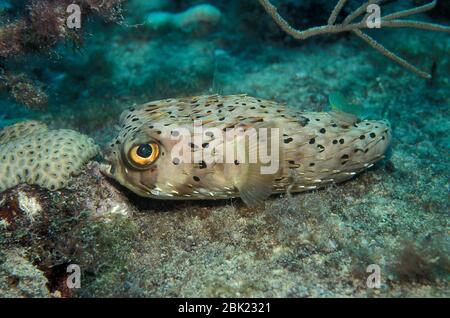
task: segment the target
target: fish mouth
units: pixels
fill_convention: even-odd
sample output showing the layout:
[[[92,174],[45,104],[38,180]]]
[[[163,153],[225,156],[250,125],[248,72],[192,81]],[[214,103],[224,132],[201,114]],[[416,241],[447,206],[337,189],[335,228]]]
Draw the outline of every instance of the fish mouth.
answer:
[[[105,159],[105,162],[100,163],[99,168],[101,173],[107,177],[117,182],[123,186],[136,193],[142,196],[147,196],[151,195],[151,191],[153,189],[139,182],[138,184],[131,184],[127,182],[126,182],[124,178],[123,180],[120,174],[115,174],[115,171],[114,166],[112,163]]]
[[[114,169],[113,162],[111,159],[111,151],[108,149],[103,149],[102,151],[103,157],[102,155],[103,159],[101,163],[100,161],[100,172],[107,176],[108,177],[115,179],[114,175]]]
[[[113,167],[111,163],[107,162],[108,163],[100,163],[100,172],[110,178],[114,179],[113,172],[112,174],[113,168]]]

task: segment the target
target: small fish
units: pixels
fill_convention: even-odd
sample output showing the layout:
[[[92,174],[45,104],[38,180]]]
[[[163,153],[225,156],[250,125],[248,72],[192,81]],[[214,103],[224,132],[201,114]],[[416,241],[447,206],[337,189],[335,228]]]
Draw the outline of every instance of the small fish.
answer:
[[[341,116],[351,116],[354,118],[360,117],[364,117],[364,106],[348,102],[342,93],[338,92],[334,92],[329,95],[329,102],[331,107],[331,111],[335,113],[342,113]]]
[[[105,154],[105,160],[109,163],[102,166],[102,170],[105,174],[139,195],[159,199],[221,199],[239,197],[249,206],[258,205],[273,193],[291,193],[311,190],[347,180],[383,158],[391,139],[390,126],[387,121],[356,121],[353,117],[331,112],[305,112],[270,101],[243,95],[220,96],[216,95],[203,96],[155,101],[127,111],[121,114],[119,135],[111,142]]]

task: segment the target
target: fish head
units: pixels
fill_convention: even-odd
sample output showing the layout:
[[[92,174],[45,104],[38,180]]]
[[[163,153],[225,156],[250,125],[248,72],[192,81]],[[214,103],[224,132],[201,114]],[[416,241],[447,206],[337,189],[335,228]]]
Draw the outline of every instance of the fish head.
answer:
[[[149,197],[160,197],[168,194],[161,190],[167,187],[165,180],[170,180],[175,183],[179,174],[176,170],[176,165],[173,164],[170,154],[174,142],[159,130],[155,129],[151,129],[144,125],[132,133],[123,135],[122,138],[118,137],[110,146],[105,153],[104,157],[107,163],[103,165],[101,171],[106,175],[140,196]]]

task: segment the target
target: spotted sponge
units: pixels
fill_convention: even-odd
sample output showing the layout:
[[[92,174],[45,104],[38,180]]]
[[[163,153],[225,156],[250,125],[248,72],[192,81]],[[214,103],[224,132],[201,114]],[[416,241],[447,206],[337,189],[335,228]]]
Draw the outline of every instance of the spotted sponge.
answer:
[[[35,121],[26,121],[7,127],[0,131],[0,192],[22,183],[27,183],[31,185],[37,185],[50,190],[55,190],[66,187],[71,176],[79,174],[87,161],[98,154],[99,149],[92,139],[75,131],[63,129],[59,130],[49,130],[45,124]]]
[[[48,127],[44,123],[36,121],[26,121],[22,122],[3,128],[0,132],[0,145],[8,143],[19,138],[22,138],[32,134],[41,132],[48,131]]]

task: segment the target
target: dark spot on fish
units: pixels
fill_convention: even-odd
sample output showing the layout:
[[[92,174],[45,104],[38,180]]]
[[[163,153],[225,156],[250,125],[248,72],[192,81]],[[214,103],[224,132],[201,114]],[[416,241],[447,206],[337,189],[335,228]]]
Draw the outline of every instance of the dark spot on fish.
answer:
[[[200,165],[200,169],[204,169],[207,168],[207,164],[203,161],[201,161]]]
[[[309,141],[309,144],[314,144],[315,142],[315,138],[311,138]]]
[[[288,144],[289,143],[293,141],[293,138],[289,137],[290,138],[284,139],[284,143]]]
[[[208,148],[209,147],[209,143],[203,143],[202,146],[202,148]]]
[[[201,179],[197,176],[193,176],[193,180],[197,182],[201,181],[199,180]]]
[[[309,121],[310,121],[308,117],[302,116],[300,116],[300,120],[299,118],[298,123],[301,125],[299,126],[306,127],[304,126],[308,125]]]
[[[341,138],[339,141],[340,144],[344,144],[344,139]]]
[[[313,162],[309,164],[310,167],[315,166],[315,162],[314,164]]]
[[[239,165],[239,161],[238,160],[234,160],[234,164],[237,165]]]
[[[359,138],[359,139],[364,140],[365,139],[365,135],[361,135]]]
[[[341,159],[348,159],[349,158],[348,154],[345,154],[341,156]]]
[[[326,148],[322,145],[318,144],[317,147],[321,150],[318,152],[323,152],[325,149]]]
[[[321,128],[319,132],[323,134],[327,133],[326,132],[326,129],[325,128]]]
[[[375,138],[376,136],[376,134],[372,132],[372,134],[371,132],[369,136],[372,138]]]
[[[333,144],[337,144],[338,142],[338,140],[333,140],[332,142]]]

